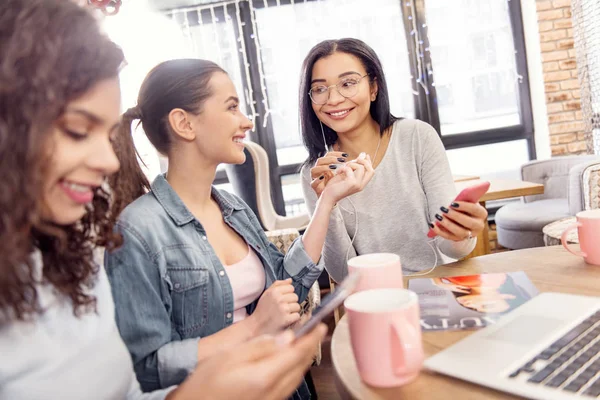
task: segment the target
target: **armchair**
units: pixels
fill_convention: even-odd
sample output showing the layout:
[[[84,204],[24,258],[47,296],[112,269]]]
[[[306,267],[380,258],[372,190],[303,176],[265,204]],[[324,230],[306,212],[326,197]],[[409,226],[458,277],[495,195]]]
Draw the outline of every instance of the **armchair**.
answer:
[[[577,165],[570,170],[569,179],[569,207],[571,215],[583,210],[600,209],[600,159],[596,160],[583,163]],[[561,236],[565,229],[576,221],[576,217],[572,216],[550,223],[543,228],[544,242],[546,246],[561,245]],[[568,243],[578,243],[578,234],[577,230],[572,230],[567,237]]]
[[[518,249],[544,246],[544,242],[542,229],[547,224],[572,215],[583,209],[583,194],[581,176],[587,164],[600,162],[600,156],[572,156],[558,157],[547,160],[528,162],[521,167],[521,175],[523,180],[544,184],[544,194],[524,197],[522,202],[509,204],[502,207],[496,212],[495,220],[497,229],[498,243],[504,247],[511,249]]]
[[[296,229],[300,231],[304,230],[308,224],[310,219],[307,213],[297,216],[280,216],[275,210],[272,201],[269,174],[269,161],[266,151],[258,144],[251,142],[245,142],[246,163],[239,165],[226,165],[225,168],[228,178],[233,187],[235,193],[243,199],[256,214],[264,229],[268,231],[290,228]]]

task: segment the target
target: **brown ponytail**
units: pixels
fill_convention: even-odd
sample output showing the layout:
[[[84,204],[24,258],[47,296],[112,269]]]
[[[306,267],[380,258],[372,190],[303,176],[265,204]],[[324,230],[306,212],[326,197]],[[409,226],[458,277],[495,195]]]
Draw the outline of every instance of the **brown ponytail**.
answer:
[[[123,114],[119,134],[115,144],[115,151],[121,163],[121,169],[108,180],[113,193],[113,201],[111,209],[111,216],[115,220],[125,207],[150,189],[150,185],[139,164],[141,160],[134,146],[131,127],[133,122],[137,120],[151,143],[159,153],[167,156],[172,146],[172,137],[168,120],[169,113],[176,107],[191,113],[199,113],[204,103],[212,94],[209,82],[213,74],[217,72],[226,73],[223,69],[211,61],[196,59],[176,59],[160,63],[150,71],[142,83],[137,100],[137,106],[130,108]]]
[[[131,126],[135,120],[142,121],[142,114],[138,106],[129,109],[123,114],[118,134],[113,146],[120,163],[120,167],[119,171],[111,176],[108,181],[112,192],[111,218],[115,221],[124,208],[132,202],[150,190],[150,184],[146,176],[140,166],[141,159],[134,145]]]

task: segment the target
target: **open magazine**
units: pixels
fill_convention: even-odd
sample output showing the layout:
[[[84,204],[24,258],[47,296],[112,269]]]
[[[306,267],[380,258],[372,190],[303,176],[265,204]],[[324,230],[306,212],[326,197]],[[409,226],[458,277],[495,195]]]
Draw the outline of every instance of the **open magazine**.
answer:
[[[409,280],[408,288],[417,293],[419,299],[421,319],[421,326],[424,331],[469,329],[483,327],[494,323],[502,315],[518,307],[537,295],[538,291],[523,271],[518,272],[481,274],[477,275],[434,278],[418,278]]]

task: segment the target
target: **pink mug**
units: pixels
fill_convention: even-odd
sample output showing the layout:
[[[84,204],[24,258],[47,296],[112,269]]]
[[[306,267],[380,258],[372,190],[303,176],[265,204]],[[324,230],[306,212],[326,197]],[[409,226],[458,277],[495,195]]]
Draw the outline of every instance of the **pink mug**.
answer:
[[[583,257],[587,263],[595,265],[600,265],[600,209],[590,210],[582,211],[576,214],[577,222],[567,227],[561,236],[561,243],[568,251],[575,255]],[[567,240],[568,233],[577,227],[581,252],[575,252],[568,247]]]
[[[415,379],[422,367],[424,356],[421,338],[418,299],[416,293],[403,289],[376,289],[354,293],[343,302],[347,312],[351,343],[360,376],[365,383],[377,387],[390,387],[403,385]]]
[[[355,292],[373,289],[388,288],[404,288],[403,276],[400,258],[397,254],[387,253],[372,253],[351,258],[348,262],[348,269],[349,273],[360,273],[360,279],[356,288]]]

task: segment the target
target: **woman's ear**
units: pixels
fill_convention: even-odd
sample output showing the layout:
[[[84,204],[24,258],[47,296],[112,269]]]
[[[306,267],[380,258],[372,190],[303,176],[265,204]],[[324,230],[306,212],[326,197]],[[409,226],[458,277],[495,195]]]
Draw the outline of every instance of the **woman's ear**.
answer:
[[[179,108],[174,108],[168,115],[168,119],[170,127],[175,134],[179,137],[187,141],[192,141],[195,139],[196,135],[192,127],[192,124],[189,117],[190,117],[189,113],[184,110]]]
[[[378,93],[378,86],[376,78],[371,82],[370,86],[371,90],[371,101],[375,101],[377,97]]]

